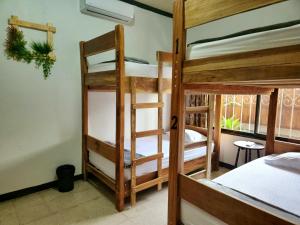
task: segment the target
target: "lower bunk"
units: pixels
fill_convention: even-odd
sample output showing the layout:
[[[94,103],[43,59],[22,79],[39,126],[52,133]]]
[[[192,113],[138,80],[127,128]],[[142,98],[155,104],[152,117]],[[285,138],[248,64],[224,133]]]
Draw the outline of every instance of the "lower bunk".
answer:
[[[286,224],[300,224],[300,199],[299,195],[300,187],[300,153],[294,153],[290,152],[282,155],[271,155],[253,161],[229,172],[211,181],[205,179],[197,181],[190,178],[184,175],[179,175],[179,180],[181,204],[181,224],[222,225],[228,224],[232,225],[249,224],[257,225]]]
[[[87,145],[88,153],[86,159],[85,166],[86,172],[92,174],[114,191],[116,191],[116,182],[118,178],[116,175],[116,159],[115,154],[116,152],[114,143],[104,142],[90,136],[87,136]],[[206,168],[206,161],[207,141],[205,136],[199,133],[193,136],[194,140],[186,143],[184,158],[185,159],[184,168],[185,174],[189,174]],[[136,184],[139,185],[154,181],[158,176],[157,163],[157,159],[154,158],[152,161],[148,161],[136,167]],[[136,158],[142,159],[143,158],[148,158],[156,154],[157,144],[157,137],[155,136],[148,137],[137,139],[136,148]],[[131,169],[130,148],[130,140],[125,140],[124,145],[124,183],[125,197],[130,197],[131,181]],[[168,182],[169,160],[169,134],[163,134],[162,151],[163,155],[162,159],[162,168],[161,172],[162,182]],[[218,165],[218,160],[217,153],[214,152],[212,156],[212,161],[213,169],[217,169]],[[158,184],[154,182],[151,186],[155,186]]]

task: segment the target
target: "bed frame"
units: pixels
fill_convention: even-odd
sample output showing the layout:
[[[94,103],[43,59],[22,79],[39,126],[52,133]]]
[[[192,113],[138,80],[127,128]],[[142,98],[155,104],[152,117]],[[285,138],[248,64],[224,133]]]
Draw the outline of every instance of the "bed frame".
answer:
[[[124,202],[126,197],[131,197],[131,205],[134,206],[136,201],[136,193],[145,189],[155,186],[160,190],[163,182],[168,181],[168,168],[162,170],[162,143],[163,125],[162,121],[163,105],[163,93],[171,92],[171,80],[163,77],[163,63],[172,63],[172,54],[164,52],[157,52],[158,70],[158,78],[125,76],[124,46],[124,30],[122,25],[117,25],[113,31],[85,42],[80,42],[81,67],[82,77],[82,148],[83,168],[84,179],[87,179],[88,172],[92,174],[105,184],[116,193],[116,209],[121,212],[124,208]],[[88,133],[88,91],[112,92],[116,92],[116,136],[115,145],[110,144],[92,137]],[[131,93],[131,181],[125,181],[124,174],[124,97],[125,93]],[[87,57],[106,52],[111,50],[115,50],[116,64],[116,70],[110,71],[92,73],[88,73]],[[147,108],[158,108],[158,129],[139,132],[136,131],[136,111]],[[137,138],[158,135],[158,149],[157,154],[146,157],[139,158],[135,158],[135,144]],[[115,180],[108,176],[89,162],[89,150],[93,151],[116,164]],[[184,163],[184,169],[185,173],[190,173],[206,166],[206,157],[201,157]],[[136,176],[136,167],[144,163],[157,160],[157,172],[150,173],[139,177]],[[136,93],[158,93],[158,102],[154,103],[136,103]],[[217,168],[219,151],[217,145],[212,156],[212,162],[213,168]],[[187,149],[203,146],[208,143],[202,142],[186,146]],[[215,127],[215,138],[217,144],[220,131],[220,126]],[[189,127],[189,128],[205,134],[207,131],[201,128]],[[207,112],[208,108],[197,108],[196,111],[203,112]]]
[[[177,225],[182,224],[180,212],[181,199],[183,199],[230,225],[252,224],[250,225],[296,224],[298,220],[289,214],[263,204],[259,204],[241,194],[219,187],[209,180],[198,182],[185,175],[182,168],[183,162],[182,156],[183,148],[184,112],[184,92],[199,91],[214,94],[270,94],[270,101],[266,145],[266,154],[279,153],[284,151],[300,151],[300,145],[275,141],[275,129],[278,88],[300,87],[300,45],[262,50],[211,57],[202,59],[186,60],[186,35],[187,29],[219,19],[279,2],[283,0],[256,0],[252,1],[246,0],[175,0],[174,6],[173,35],[173,70],[172,91],[171,118],[175,118],[178,125],[171,130],[170,153],[169,186],[168,219],[168,225]]]

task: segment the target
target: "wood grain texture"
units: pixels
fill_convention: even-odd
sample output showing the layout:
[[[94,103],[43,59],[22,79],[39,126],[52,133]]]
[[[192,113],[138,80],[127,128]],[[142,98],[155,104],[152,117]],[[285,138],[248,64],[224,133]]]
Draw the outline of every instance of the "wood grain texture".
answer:
[[[150,136],[159,135],[163,133],[163,129],[158,129],[156,130],[150,130],[135,132],[135,134],[134,134],[136,138],[138,138]]]
[[[208,111],[208,106],[194,106],[192,107],[186,107],[185,112],[186,113],[194,114],[195,113],[207,113]]]
[[[215,116],[215,95],[209,95],[209,107],[207,123],[207,140],[206,159],[206,176],[209,180],[211,178],[212,162],[213,143],[213,131]]]
[[[90,136],[87,136],[87,149],[95,152],[105,158],[115,163],[116,163],[116,151],[115,146],[112,145],[96,139]]]
[[[216,20],[233,15],[241,13],[247,11],[262,7],[272,4],[284,1],[284,0],[237,0],[187,0],[185,4],[185,29],[189,28],[210,22]]]
[[[204,83],[206,82],[217,83],[247,81],[249,84],[252,81],[263,81],[266,83],[276,80],[280,80],[280,83],[284,84],[284,81],[290,79],[294,79],[299,81],[300,77],[299,71],[300,63],[300,45],[296,45],[294,46],[282,47],[270,49],[253,51],[252,52],[238,53],[222,56],[212,57],[204,59],[190,60],[185,62],[184,67],[184,83]]]
[[[300,152],[300,144],[286,142],[280,141],[275,141],[274,148],[274,153],[279,154],[289,152]]]
[[[180,201],[178,181],[178,174],[184,171],[184,157],[183,153],[184,143],[184,125],[185,121],[184,110],[184,91],[182,83],[182,64],[185,59],[186,45],[186,32],[184,28],[184,0],[176,0],[174,4],[173,16],[173,53],[172,76],[172,88],[171,111],[171,122],[170,127],[172,128],[170,134],[170,144],[169,181],[168,204],[168,225],[176,225],[180,223]]]
[[[215,111],[215,115],[214,132],[214,150],[217,156],[217,158],[218,160],[219,159],[221,146],[221,139],[222,115],[223,98],[222,95],[216,95],[216,101],[215,105],[216,105]],[[218,168],[219,160],[218,161],[217,159],[217,166]]]
[[[81,73],[81,88],[82,94],[81,98],[82,106],[82,110],[81,114],[82,118],[82,131],[81,129],[82,135],[82,170],[85,181],[87,178],[87,172],[86,167],[88,162],[88,158],[87,141],[86,139],[88,134],[88,90],[86,84],[85,86],[85,81],[86,73],[88,69],[87,64],[87,60],[85,56],[84,58],[84,42],[80,42],[80,53]]]
[[[217,184],[213,182],[207,181],[205,183],[196,181],[184,175],[179,176],[180,193],[182,198],[215,217],[216,217],[225,223],[231,225],[251,224],[252,225],[288,225],[297,224],[297,219],[289,214],[271,207],[265,204],[259,202],[248,197],[223,186]]]
[[[125,80],[124,82],[125,74],[125,66],[124,43],[124,29],[122,25],[117,25],[115,28],[115,32],[111,32],[109,36],[104,36],[105,38],[98,39],[95,43],[103,39],[103,41],[108,45],[102,49],[106,49],[112,45],[107,39],[111,38],[111,35],[114,34],[113,38],[114,42],[114,46],[116,46],[116,69],[117,73],[116,80],[116,207],[118,211],[122,211],[124,208],[124,200],[125,196],[124,183],[124,115],[125,93]]]
[[[268,117],[267,130],[266,141],[265,152],[266,150],[266,155],[273,154],[274,154],[275,142],[276,124],[277,109],[278,97],[278,89],[275,89],[273,93],[270,96],[269,106]]]
[[[115,36],[119,34],[116,34],[116,30],[115,30],[102,35],[97,37],[86,42],[85,43],[85,50],[84,55],[85,57],[94,55],[100,53],[115,49],[117,46],[116,47]]]
[[[163,157],[163,153],[159,152],[161,153],[159,153],[152,155],[139,158],[136,158],[132,160],[133,164],[136,166],[144,164],[144,163],[156,160],[161,160]]]
[[[115,180],[114,180],[101,171],[99,170],[91,164],[89,162],[87,165],[87,170],[100,180],[111,189],[111,190],[116,191],[116,184]]]
[[[11,17],[8,22],[11,25],[18,26],[22,27],[36,30],[41,31],[56,33],[56,28],[51,24],[40,24],[27,21],[20,20],[17,16],[11,16]]]

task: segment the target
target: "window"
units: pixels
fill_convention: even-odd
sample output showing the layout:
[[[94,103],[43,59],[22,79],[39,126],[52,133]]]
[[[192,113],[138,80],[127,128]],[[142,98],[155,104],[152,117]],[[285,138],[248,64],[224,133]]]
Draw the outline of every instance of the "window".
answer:
[[[241,95],[225,95],[223,99],[223,109],[222,128],[226,130],[238,131],[244,133],[250,133],[258,135],[265,135],[267,130],[268,111],[269,103],[269,96]],[[279,91],[277,112],[276,131],[276,135],[279,137],[291,139],[300,139],[300,121],[297,116],[300,112],[300,88],[296,88],[294,89],[280,89]]]

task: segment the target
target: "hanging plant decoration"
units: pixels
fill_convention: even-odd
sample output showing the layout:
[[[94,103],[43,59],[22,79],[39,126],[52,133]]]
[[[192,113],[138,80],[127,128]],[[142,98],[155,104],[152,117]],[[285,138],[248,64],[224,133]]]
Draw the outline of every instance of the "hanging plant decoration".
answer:
[[[30,45],[30,49],[27,48],[27,42],[24,38],[24,35],[22,31],[13,26],[8,26],[7,31],[7,37],[5,41],[5,52],[8,59],[12,59],[21,62],[29,63],[34,62],[37,68],[42,68],[43,72],[44,79],[47,79],[51,73],[51,70],[56,60],[50,55],[53,50],[53,46],[45,42],[32,42]]]

